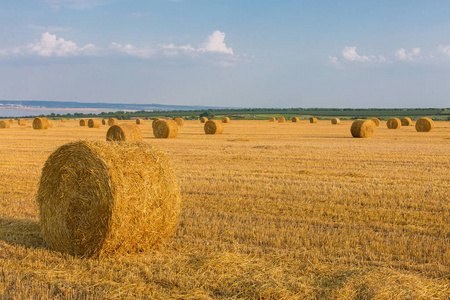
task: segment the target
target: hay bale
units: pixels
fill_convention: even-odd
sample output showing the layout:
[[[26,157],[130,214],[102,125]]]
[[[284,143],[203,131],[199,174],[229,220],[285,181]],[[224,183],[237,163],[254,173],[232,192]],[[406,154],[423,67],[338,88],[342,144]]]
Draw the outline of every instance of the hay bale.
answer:
[[[400,119],[396,118],[391,118],[387,121],[387,125],[388,129],[397,129],[401,128],[401,123]]]
[[[209,120],[205,123],[204,128],[205,134],[222,134],[224,129],[223,123],[220,122],[216,120]]]
[[[340,123],[340,119],[338,118],[332,118],[331,120],[331,124],[336,125]]]
[[[230,123],[230,118],[228,117],[223,117],[222,119],[222,123]]]
[[[48,128],[52,128],[54,125],[53,120],[49,119],[47,119],[48,123]]]
[[[412,126],[412,121],[409,117],[405,117],[401,119],[401,125],[404,126]]]
[[[10,124],[11,124],[9,120],[0,120],[0,128],[10,128]]]
[[[173,120],[170,120],[160,119],[154,122],[153,133],[156,139],[157,138],[173,138],[177,137],[178,133],[178,127],[177,123]]]
[[[269,120],[269,122],[275,122],[276,120],[276,118],[274,117],[270,117]]]
[[[376,132],[376,127],[375,123],[370,120],[355,120],[352,125],[351,128],[351,133],[353,137],[358,138],[370,138],[374,136]]]
[[[299,122],[300,121],[298,117],[294,117],[290,120],[293,122]]]
[[[156,122],[160,120],[164,120],[165,119],[155,118],[152,122],[152,129],[154,129]]]
[[[116,118],[109,118],[107,123],[108,123],[109,126],[118,125],[118,119]]]
[[[107,120],[105,119],[102,120],[102,125],[106,125],[107,124]]]
[[[43,168],[37,198],[40,214],[40,226],[43,237],[51,248],[63,252],[79,257],[105,257],[124,254],[138,253],[160,248],[175,229],[180,209],[181,196],[176,176],[164,153],[143,142],[124,143],[109,143],[98,141],[76,141],[62,146],[50,155]]]
[[[415,125],[416,131],[421,132],[428,132],[434,129],[434,123],[432,119],[427,117],[423,117],[418,120],[417,120]]]
[[[47,129],[49,128],[49,124],[48,120],[44,117],[40,118],[41,117],[38,117],[34,119],[32,125],[33,129],[39,130],[42,129]]]
[[[27,120],[25,119],[18,119],[18,125],[22,126],[26,126]]]
[[[185,120],[183,118],[179,117],[175,118],[174,120],[177,124],[179,126],[183,126],[185,122]]]
[[[141,129],[135,124],[121,124],[117,125],[114,125],[109,128],[106,135],[106,141],[125,141],[129,142],[136,141],[142,141],[143,139]]]
[[[65,118],[61,118],[61,122],[67,122],[67,119]]]
[[[309,121],[310,119],[310,123],[317,123],[318,121],[318,119],[314,117],[310,117]]]
[[[88,121],[84,119],[82,119],[79,121],[79,125],[82,126],[88,126]]]
[[[10,124],[14,124],[15,123],[15,119],[9,119]]]
[[[278,119],[278,123],[285,123],[286,121],[284,117],[280,116]]]
[[[379,128],[380,122],[380,120],[378,118],[374,117],[373,116],[370,120],[374,122],[377,128],[378,126]]]
[[[139,118],[137,120],[136,118],[136,123],[137,125],[141,125],[144,124],[144,120]]]
[[[206,123],[208,120],[209,119],[205,117],[201,117],[200,122],[202,123]]]
[[[88,127],[91,128],[99,128],[101,125],[101,121],[98,119],[89,119],[88,122]]]

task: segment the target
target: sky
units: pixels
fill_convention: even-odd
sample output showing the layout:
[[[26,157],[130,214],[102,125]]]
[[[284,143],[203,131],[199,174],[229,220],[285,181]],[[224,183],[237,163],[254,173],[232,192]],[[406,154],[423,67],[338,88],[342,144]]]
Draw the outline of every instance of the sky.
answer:
[[[276,107],[393,108],[450,107],[450,1],[384,0],[174,0],[1,0],[0,5],[0,100],[32,100],[189,105],[199,105],[229,107]]]

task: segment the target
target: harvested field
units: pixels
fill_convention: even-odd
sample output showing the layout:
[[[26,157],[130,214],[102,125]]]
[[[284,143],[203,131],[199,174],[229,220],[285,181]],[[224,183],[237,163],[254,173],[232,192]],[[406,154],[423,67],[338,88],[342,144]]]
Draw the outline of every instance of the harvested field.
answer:
[[[420,134],[412,125],[393,131],[384,126],[378,127],[375,137],[368,139],[354,139],[349,132],[352,121],[341,120],[338,127],[327,121],[308,126],[310,120],[300,120],[300,125],[288,122],[282,126],[266,121],[232,121],[221,135],[205,135],[203,125],[198,120],[185,122],[176,139],[154,139],[151,121],[139,126],[145,142],[162,150],[173,166],[181,189],[181,211],[177,228],[162,250],[103,259],[79,258],[48,249],[39,230],[39,209],[35,199],[43,165],[51,153],[63,144],[82,139],[104,141],[108,129],[107,125],[91,131],[79,126],[79,121],[70,120],[62,126],[55,125],[51,130],[33,130],[30,123],[0,131],[0,144],[9,146],[0,156],[2,184],[0,190],[0,298],[11,299],[81,298],[232,299],[371,299],[449,299],[450,292],[450,122],[434,122],[434,130]]]

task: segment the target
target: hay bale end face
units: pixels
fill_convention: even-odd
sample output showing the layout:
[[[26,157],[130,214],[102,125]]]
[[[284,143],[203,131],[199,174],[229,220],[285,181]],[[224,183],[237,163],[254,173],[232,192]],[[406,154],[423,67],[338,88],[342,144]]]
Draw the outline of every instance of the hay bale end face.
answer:
[[[423,117],[416,121],[415,128],[417,132],[428,132],[434,129],[434,122],[431,118],[425,117]]]
[[[119,123],[117,118],[109,118],[107,123],[108,123],[109,126],[118,125],[118,123]]]
[[[298,117],[294,117],[290,120],[293,122],[299,122],[300,121]]]
[[[167,120],[161,119],[154,122],[153,133],[156,139],[157,138],[173,138],[177,137],[178,133],[178,127],[177,123],[173,120]]]
[[[278,123],[285,123],[286,121],[284,117],[280,116],[278,119]]]
[[[179,126],[183,126],[185,122],[185,120],[183,118],[179,117],[175,118],[174,120],[177,124]]]
[[[401,128],[401,123],[400,119],[396,118],[391,118],[387,121],[387,125],[388,129],[397,129]]]
[[[161,247],[163,243],[172,233],[177,223],[181,198],[175,174],[165,155],[160,151],[143,142],[125,143],[109,143],[97,141],[80,141],[64,145],[51,154],[43,168],[37,198],[40,215],[40,227],[45,240],[52,249],[80,257],[105,257],[123,254],[138,253]]]
[[[136,123],[137,125],[141,125],[144,124],[144,120],[142,119],[138,119],[140,118],[136,119]]]
[[[310,120],[310,123],[317,123],[318,121],[318,119],[314,117],[312,117],[308,120]]]
[[[107,124],[107,120],[105,119],[102,120],[102,125],[106,125]]]
[[[380,122],[380,120],[378,118],[374,117],[373,116],[370,120],[374,122],[377,128],[378,126],[379,128]]]
[[[48,120],[44,117],[40,118],[41,117],[38,117],[34,119],[32,125],[33,129],[39,130],[42,129],[47,129],[49,128],[49,124]]]
[[[404,126],[412,126],[412,121],[409,117],[405,117],[401,119],[401,125]]]
[[[89,119],[88,123],[88,127],[91,128],[99,128],[101,125],[101,121],[98,119]]]
[[[0,120],[0,128],[10,128],[10,124],[11,124],[9,120]]]
[[[106,135],[106,141],[112,142],[113,141],[129,142],[136,141],[142,141],[143,139],[142,133],[140,128],[135,124],[120,124],[118,125],[114,125],[109,128]]]
[[[270,117],[269,120],[269,122],[275,122],[276,120],[276,118],[274,117]]]
[[[355,120],[352,124],[351,129],[351,133],[353,137],[358,138],[370,138],[374,136],[375,136],[376,131],[376,127],[375,123],[370,120]]]
[[[22,126],[26,126],[27,120],[25,119],[18,119],[18,125]]]
[[[208,120],[209,119],[205,117],[201,117],[200,122],[202,123],[206,123]]]
[[[336,125],[340,123],[340,119],[336,118],[332,118],[331,120],[331,124]]]
[[[88,120],[82,119],[79,121],[79,125],[82,126],[88,126]]]
[[[230,123],[230,118],[228,117],[223,117],[222,119],[222,123]]]
[[[209,120],[205,123],[204,128],[205,134],[222,134],[224,129],[223,123],[216,120]]]

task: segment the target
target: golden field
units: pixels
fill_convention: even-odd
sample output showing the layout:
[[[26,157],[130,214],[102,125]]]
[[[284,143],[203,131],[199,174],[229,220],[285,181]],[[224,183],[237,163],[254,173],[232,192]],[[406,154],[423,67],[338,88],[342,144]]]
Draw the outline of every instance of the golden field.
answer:
[[[352,139],[350,132],[351,121],[343,121],[338,125],[331,125],[331,121],[273,123],[266,121],[238,121],[232,120],[221,135],[205,135],[200,121],[186,121],[175,139],[154,139],[150,120],[140,125],[146,142],[164,151],[170,159],[179,179],[183,200],[178,227],[162,251],[103,259],[82,259],[48,249],[39,230],[39,214],[35,199],[42,167],[49,155],[59,146],[78,139],[105,140],[108,125],[97,128],[79,127],[78,121],[54,122],[54,127],[47,130],[32,130],[30,120],[26,127],[16,125],[0,130],[0,299],[7,299],[277,299],[450,299],[450,122],[435,122],[435,129],[428,133],[417,133],[413,126],[390,131],[382,121],[373,139]]]

